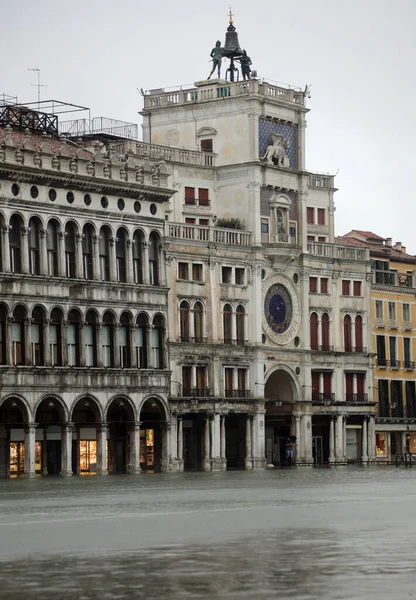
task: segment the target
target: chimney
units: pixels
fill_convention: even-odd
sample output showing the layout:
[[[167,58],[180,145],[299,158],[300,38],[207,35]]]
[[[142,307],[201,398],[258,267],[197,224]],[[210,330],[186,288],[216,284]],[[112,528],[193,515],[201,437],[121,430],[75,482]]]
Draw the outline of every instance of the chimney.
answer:
[[[392,245],[392,238],[386,238],[386,246],[388,247],[392,247],[393,243]]]
[[[396,242],[394,246],[394,249],[401,252],[402,251],[402,247],[401,242]]]
[[[404,246],[402,246],[401,250],[403,254],[404,254],[408,253],[406,251],[406,247]]]

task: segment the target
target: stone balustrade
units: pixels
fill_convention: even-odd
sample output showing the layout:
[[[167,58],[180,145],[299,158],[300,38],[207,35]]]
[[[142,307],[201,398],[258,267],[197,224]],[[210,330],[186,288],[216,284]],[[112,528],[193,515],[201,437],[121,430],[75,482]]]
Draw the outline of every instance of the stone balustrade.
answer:
[[[251,232],[232,229],[199,226],[180,223],[165,223],[165,237],[170,238],[206,242],[210,242],[218,244],[224,244],[230,246],[251,246]]]
[[[308,243],[307,248],[308,251],[311,255],[328,258],[333,258],[343,260],[348,260],[359,261],[370,260],[369,250],[365,248],[359,248],[351,246],[341,246],[336,244],[322,243],[314,243]]]
[[[308,174],[308,187],[312,188],[325,189],[334,189],[334,176],[329,175],[315,174]]]

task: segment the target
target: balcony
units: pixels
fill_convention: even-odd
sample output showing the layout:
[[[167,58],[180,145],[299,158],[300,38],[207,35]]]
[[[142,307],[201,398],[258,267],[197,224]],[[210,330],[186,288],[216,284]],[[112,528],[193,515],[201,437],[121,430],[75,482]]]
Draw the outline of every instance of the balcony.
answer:
[[[398,327],[397,320],[395,319],[389,319],[388,322],[388,327],[391,329],[397,329]]]
[[[406,360],[404,361],[403,362],[403,368],[406,370],[414,370],[415,368],[415,363],[414,361]]]
[[[377,357],[376,360],[376,366],[380,368],[387,368],[391,365],[389,365],[389,361],[387,359],[379,357]]]
[[[215,244],[223,244],[229,246],[242,246],[247,247],[251,245],[251,232],[240,230],[199,226],[180,223],[165,222],[165,236],[168,238],[193,241],[209,242]]]
[[[179,341],[182,343],[202,344],[206,344],[208,342],[208,338],[204,337],[198,337],[200,336],[193,337],[185,335],[179,337]]]
[[[401,367],[401,361],[395,359],[391,359],[390,362],[390,368],[393,369],[400,369]]]
[[[329,405],[333,403],[335,400],[335,393],[319,393],[313,392],[312,395],[312,402],[319,404]]]
[[[359,402],[367,403],[368,401],[368,394],[366,393],[347,393],[346,395],[345,393],[345,398],[346,402],[361,403]]]
[[[318,345],[318,351],[321,352],[325,353],[326,352],[332,352],[334,351],[334,347],[330,345]]]
[[[343,260],[362,261],[369,260],[369,250],[364,248],[360,248],[349,246],[342,246],[334,244],[312,242],[307,244],[307,250],[311,255],[320,257]]]
[[[412,323],[409,321],[405,320],[404,322],[403,320],[403,324],[402,326],[404,330],[412,330]]]
[[[204,398],[209,397],[211,396],[210,391],[208,388],[183,388],[182,395],[182,397],[187,398]]]
[[[379,328],[384,328],[386,327],[385,323],[384,318],[376,318],[376,327]]]
[[[230,390],[226,389],[225,392],[225,397],[228,398],[250,398],[251,394],[249,390]]]

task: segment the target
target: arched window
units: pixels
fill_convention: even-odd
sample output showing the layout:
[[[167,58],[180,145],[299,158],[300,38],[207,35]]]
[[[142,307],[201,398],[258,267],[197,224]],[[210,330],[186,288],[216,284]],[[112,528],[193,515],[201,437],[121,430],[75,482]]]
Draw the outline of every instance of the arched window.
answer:
[[[358,352],[363,352],[363,321],[361,316],[357,315],[355,319],[355,351]]]
[[[21,241],[22,233],[22,222],[21,218],[17,215],[13,215],[10,220],[9,242],[10,254],[10,268],[12,273],[22,273],[21,255],[22,239]]]
[[[351,319],[350,315],[346,315],[344,318],[344,351],[347,352],[352,352]]]
[[[29,270],[30,274],[35,275],[40,275],[40,222],[36,217],[32,217],[29,222],[28,242],[29,248]]]
[[[116,254],[117,276],[117,281],[124,283],[126,282],[126,240],[127,242],[126,232],[122,227],[117,231],[116,246]]]
[[[110,281],[110,248],[111,230],[107,226],[103,226],[100,231],[99,251],[100,261],[100,276],[101,280],[106,281]]]
[[[73,223],[70,222],[66,224],[65,231],[65,249],[66,271],[66,277],[73,279],[76,277],[76,238],[75,227]]]
[[[153,320],[152,337],[152,341],[151,348],[152,346],[153,367],[157,369],[162,369],[164,366],[163,354],[164,344],[164,321],[162,315],[156,315]]]
[[[101,333],[102,355],[103,367],[114,367],[114,325],[115,321],[114,316],[111,312],[107,312],[103,314],[103,319]]]
[[[59,273],[58,260],[58,230],[59,226],[57,222],[53,220],[48,222],[47,229],[47,251],[48,271],[48,275],[53,277],[57,277]]]
[[[130,315],[127,313],[122,313],[120,320],[120,326],[118,331],[119,335],[119,346],[120,364],[121,368],[131,368],[131,358],[130,335]]]
[[[310,316],[310,345],[312,350],[318,350],[318,318],[317,313],[313,312]]]
[[[32,321],[29,327],[29,338],[31,353],[31,361],[34,366],[45,365],[44,358],[45,355],[44,350],[44,340],[43,336],[44,330],[45,315],[44,310],[40,307],[35,307],[32,313]]]
[[[245,309],[243,305],[239,305],[236,310],[236,341],[238,345],[244,345],[245,341]]]
[[[49,330],[50,357],[52,366],[62,366],[62,329],[63,315],[60,309],[54,308],[51,313]]]
[[[93,279],[93,241],[94,231],[92,225],[88,223],[84,226],[83,231],[82,247],[83,261],[83,275],[84,279],[91,280]]]
[[[204,317],[203,306],[201,302],[196,302],[194,306],[194,327],[195,343],[203,343],[204,331],[204,326],[203,319]]]
[[[27,317],[26,309],[22,306],[17,306],[13,311],[12,334],[12,360],[14,365],[26,365],[25,356],[25,349],[26,345],[25,332],[25,321]]]
[[[148,368],[147,343],[148,320],[146,315],[140,314],[137,319],[137,325],[135,335],[136,350],[136,354],[137,366],[144,369]]]
[[[6,335],[7,327],[6,329],[7,317],[7,309],[4,305],[0,305],[0,364],[3,365],[7,363],[7,344]]]
[[[81,320],[79,312],[75,310],[71,310],[68,315],[67,334],[67,356],[68,366],[80,366],[80,324]]]
[[[149,237],[149,267],[150,285],[157,286],[159,285],[159,262],[158,258],[159,236],[154,232],[152,232]]]
[[[97,367],[97,348],[96,344],[97,330],[97,318],[95,312],[91,311],[88,311],[85,321],[84,330],[85,358],[86,362],[85,363],[87,367]]]
[[[190,310],[189,305],[187,301],[182,301],[180,305],[180,342],[190,342]]]
[[[133,269],[134,283],[139,284],[143,284],[143,245],[144,237],[142,231],[135,231],[133,238]]]
[[[224,344],[232,344],[232,308],[230,304],[225,304],[223,311],[223,338]]]
[[[326,312],[322,316],[321,322],[322,332],[322,351],[329,351],[330,349],[330,323],[329,316]]]

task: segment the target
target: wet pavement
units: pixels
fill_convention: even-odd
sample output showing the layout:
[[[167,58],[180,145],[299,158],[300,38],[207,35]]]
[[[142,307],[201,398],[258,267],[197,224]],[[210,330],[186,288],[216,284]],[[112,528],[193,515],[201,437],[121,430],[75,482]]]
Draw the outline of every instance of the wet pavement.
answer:
[[[139,599],[279,598],[318,599],[416,598],[416,471],[390,467],[314,469],[307,468],[254,472],[159,474],[134,476],[51,478],[0,480],[0,600]]]

